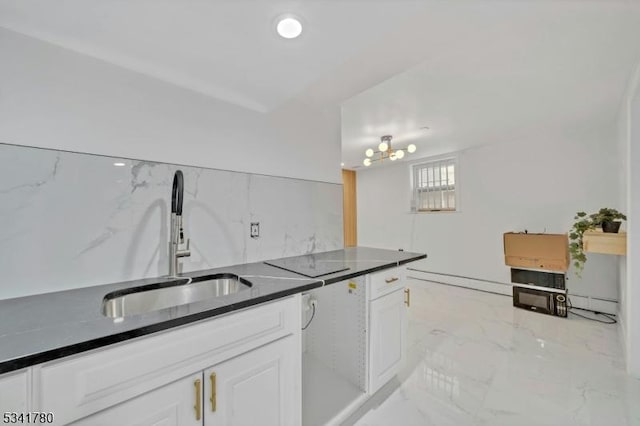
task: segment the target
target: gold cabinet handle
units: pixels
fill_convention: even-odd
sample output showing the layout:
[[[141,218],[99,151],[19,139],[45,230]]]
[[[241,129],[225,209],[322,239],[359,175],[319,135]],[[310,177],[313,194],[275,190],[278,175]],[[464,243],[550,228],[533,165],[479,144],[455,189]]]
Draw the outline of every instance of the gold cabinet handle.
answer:
[[[211,411],[214,412],[216,411],[217,401],[216,380],[216,373],[211,373],[210,377],[211,387],[211,395],[210,399],[211,405]]]
[[[386,278],[385,281],[388,285],[389,284],[399,280],[399,278],[395,277],[391,277],[393,278]]]
[[[201,416],[202,408],[201,406],[202,402],[201,385],[201,381],[202,380],[198,379],[194,381],[195,393],[195,403],[194,407],[195,411],[195,416],[196,420],[201,420]]]
[[[404,290],[406,296],[405,301],[405,303],[407,307],[410,307],[410,289],[408,288]]]

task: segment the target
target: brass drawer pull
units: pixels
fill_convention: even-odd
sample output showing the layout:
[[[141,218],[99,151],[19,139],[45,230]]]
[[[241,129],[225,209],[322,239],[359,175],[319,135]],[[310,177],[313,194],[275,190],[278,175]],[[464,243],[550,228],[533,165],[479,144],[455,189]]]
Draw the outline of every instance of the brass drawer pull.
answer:
[[[217,402],[216,381],[216,373],[211,373],[210,377],[211,387],[211,395],[210,399],[211,405],[211,411],[214,412],[216,411]]]
[[[194,404],[195,414],[196,420],[201,420],[201,414],[202,408],[201,406],[202,402],[201,385],[201,381],[202,380],[198,379],[194,381],[195,393],[195,406]]]
[[[405,303],[407,307],[410,307],[410,289],[408,288],[404,290],[406,296],[405,301]]]
[[[389,284],[399,280],[399,278],[395,277],[391,278],[386,278],[385,281],[388,285]]]

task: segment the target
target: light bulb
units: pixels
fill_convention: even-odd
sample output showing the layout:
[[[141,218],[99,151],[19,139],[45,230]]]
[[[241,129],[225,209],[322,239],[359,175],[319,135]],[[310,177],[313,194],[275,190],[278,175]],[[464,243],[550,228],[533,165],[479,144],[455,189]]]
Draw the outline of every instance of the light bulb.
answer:
[[[416,146],[414,144],[410,144],[407,148],[407,151],[410,153],[414,153],[416,150]]]
[[[399,151],[395,151],[396,158],[398,159],[402,159],[405,155],[404,151],[402,150],[397,150]]]
[[[397,158],[396,154],[394,151],[389,157],[391,161],[395,161]]]
[[[375,154],[374,153],[373,149],[369,148],[370,149],[367,149],[365,153],[367,157],[371,157]]]
[[[363,164],[368,167],[369,166],[371,165],[371,160],[369,158],[365,158],[367,159],[364,159]]]
[[[387,143],[385,142],[381,142],[378,146],[379,151],[384,152],[386,152],[387,151],[389,147]]]
[[[302,26],[299,20],[291,17],[287,17],[280,20],[277,24],[277,31],[280,36],[287,39],[292,39],[297,37],[301,34],[302,30]]]

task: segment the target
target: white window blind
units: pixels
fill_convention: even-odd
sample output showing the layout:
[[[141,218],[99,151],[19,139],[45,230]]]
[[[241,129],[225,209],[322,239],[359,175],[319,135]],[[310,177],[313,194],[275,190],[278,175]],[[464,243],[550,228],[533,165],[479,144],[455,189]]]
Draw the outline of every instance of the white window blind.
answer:
[[[456,211],[456,158],[448,158],[444,159],[417,164],[413,166],[413,201],[412,210],[420,212],[437,211]]]

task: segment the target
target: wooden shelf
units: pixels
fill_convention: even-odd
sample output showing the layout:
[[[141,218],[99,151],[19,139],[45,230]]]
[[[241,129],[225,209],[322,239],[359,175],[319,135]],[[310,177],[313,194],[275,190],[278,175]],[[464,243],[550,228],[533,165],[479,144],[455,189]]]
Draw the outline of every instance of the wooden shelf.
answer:
[[[568,239],[567,234],[550,234],[518,233],[508,232],[503,235],[505,262],[506,265],[518,268],[536,269],[560,272],[566,272],[569,266],[569,262]]]
[[[626,233],[605,233],[601,231],[586,231],[583,236],[583,248],[584,252],[619,255],[626,255]]]

